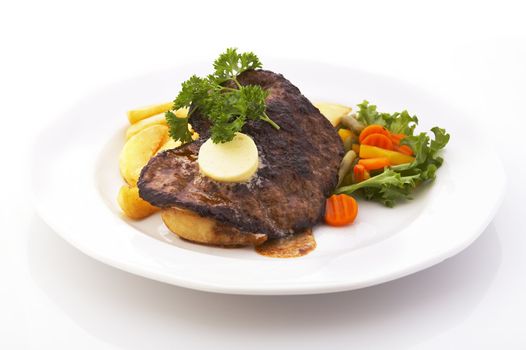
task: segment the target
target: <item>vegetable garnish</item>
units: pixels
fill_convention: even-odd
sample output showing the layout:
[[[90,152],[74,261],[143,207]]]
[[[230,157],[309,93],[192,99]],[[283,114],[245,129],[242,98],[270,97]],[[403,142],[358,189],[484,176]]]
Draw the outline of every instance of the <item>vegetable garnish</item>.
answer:
[[[354,169],[355,180],[352,184],[343,186],[336,189],[335,193],[349,195],[358,191],[368,199],[379,201],[392,208],[398,200],[411,199],[411,193],[417,185],[435,179],[437,169],[442,165],[443,160],[438,154],[448,143],[450,136],[445,130],[437,127],[431,129],[435,139],[431,139],[425,132],[414,135],[414,131],[418,123],[418,117],[410,115],[407,111],[391,114],[377,112],[376,107],[365,101],[358,105],[359,110],[355,118],[366,126],[359,138],[361,142],[358,165],[362,166],[367,170],[375,170],[377,175],[364,180],[360,167]],[[395,150],[389,150],[391,144],[385,141],[384,137],[390,137]],[[366,141],[372,135],[379,135]],[[383,170],[378,168],[383,164]],[[378,169],[382,171],[378,175]]]
[[[352,223],[355,219],[357,215],[358,209],[358,205],[355,199],[349,195],[343,194],[339,194],[337,195],[333,195],[327,199],[326,203],[325,218],[326,223],[332,226],[344,226]]]
[[[214,143],[222,143],[230,141],[234,138],[236,132],[240,132],[247,120],[263,120],[272,125],[275,129],[279,129],[278,125],[270,119],[266,113],[265,100],[269,93],[260,86],[256,85],[241,86],[237,78],[240,74],[247,70],[261,68],[262,64],[256,55],[252,52],[240,53],[234,48],[229,48],[214,61],[214,73],[204,78],[194,75],[184,82],[180,92],[174,101],[173,110],[192,106],[186,118],[179,118],[171,111],[166,112],[166,118],[170,131],[170,135],[175,141],[187,142],[191,141],[191,133],[188,129],[188,121],[192,113],[197,109],[207,118],[211,121],[211,137]],[[230,81],[234,84],[235,88],[227,86]]]

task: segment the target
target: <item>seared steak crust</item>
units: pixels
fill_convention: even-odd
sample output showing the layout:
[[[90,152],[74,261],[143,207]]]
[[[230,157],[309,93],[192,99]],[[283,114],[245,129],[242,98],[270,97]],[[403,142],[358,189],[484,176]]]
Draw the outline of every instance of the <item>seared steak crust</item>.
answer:
[[[176,207],[188,209],[244,231],[266,234],[270,237],[280,237],[301,232],[319,222],[324,212],[326,198],[330,195],[337,183],[337,171],[344,152],[342,143],[336,131],[325,117],[301,94],[299,90],[281,75],[265,70],[245,71],[238,79],[242,85],[259,85],[270,92],[267,101],[267,114],[282,128],[278,131],[264,121],[248,121],[242,131],[252,137],[256,144],[260,155],[260,165],[257,172],[247,183],[222,183],[201,175],[196,161],[200,146],[209,136],[209,122],[196,110],[189,121],[201,137],[197,140],[179,148],[163,152],[151,159],[147,166],[143,168],[138,184],[141,197],[152,204],[162,208]]]

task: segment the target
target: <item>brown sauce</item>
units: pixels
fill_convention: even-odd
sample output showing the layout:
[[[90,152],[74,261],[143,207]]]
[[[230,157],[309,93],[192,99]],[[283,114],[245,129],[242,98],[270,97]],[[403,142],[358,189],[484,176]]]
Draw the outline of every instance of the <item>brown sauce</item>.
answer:
[[[255,247],[256,252],[264,256],[278,258],[291,258],[304,256],[312,251],[316,248],[316,242],[311,229],[307,229],[305,232],[288,237],[279,239],[272,239],[268,240],[262,244]]]

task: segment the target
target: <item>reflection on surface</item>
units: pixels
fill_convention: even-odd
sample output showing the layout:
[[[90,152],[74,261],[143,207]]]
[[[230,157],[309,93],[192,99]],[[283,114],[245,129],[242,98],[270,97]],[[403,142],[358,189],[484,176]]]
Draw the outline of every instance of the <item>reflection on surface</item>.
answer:
[[[75,322],[93,336],[120,347],[136,349],[143,348],[160,349],[186,346],[218,348],[217,339],[229,339],[229,349],[243,348],[296,347],[306,342],[313,347],[347,348],[351,343],[361,348],[375,348],[389,340],[393,348],[415,345],[452,328],[467,317],[483,297],[491,284],[501,261],[501,251],[497,234],[493,225],[470,247],[460,254],[436,266],[416,274],[378,286],[349,292],[323,295],[266,297],[222,295],[188,290],[141,278],[105,265],[85,256],[60,238],[39,219],[34,218],[28,243],[28,257],[32,278],[51,300]],[[338,344],[330,343],[330,334],[336,334],[349,342]],[[412,326],[420,320],[424,320],[416,333]]]

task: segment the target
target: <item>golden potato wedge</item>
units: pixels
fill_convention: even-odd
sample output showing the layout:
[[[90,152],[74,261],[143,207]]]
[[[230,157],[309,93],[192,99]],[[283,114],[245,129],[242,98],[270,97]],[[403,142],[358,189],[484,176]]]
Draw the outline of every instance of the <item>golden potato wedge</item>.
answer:
[[[120,206],[125,216],[132,219],[137,220],[142,219],[158,211],[160,209],[153,206],[149,203],[142,199],[139,195],[139,191],[137,187],[132,187],[127,185],[123,185],[120,190],[117,198],[119,206]]]
[[[325,116],[331,123],[335,128],[340,122],[342,117],[350,113],[353,108],[346,106],[338,104],[328,103],[322,102],[318,102],[313,105],[320,110],[321,114]]]
[[[177,147],[181,146],[182,143],[180,141],[176,141],[169,137],[164,144],[160,147],[156,153],[157,154],[165,150],[177,148]]]
[[[119,165],[121,174],[127,183],[132,186],[136,186],[141,170],[160,147],[168,139],[168,127],[164,125],[154,125],[149,127],[148,127],[130,138],[125,144],[120,155]]]
[[[161,152],[169,149],[173,149],[181,146],[183,144],[179,141],[177,141],[173,140],[170,136],[166,141],[159,149],[156,153],[157,154]],[[188,126],[189,130],[193,132],[192,137],[194,141],[198,139],[200,135],[196,132],[194,132],[190,124],[188,124]]]
[[[161,211],[161,216],[163,221],[170,230],[182,238],[190,241],[203,244],[232,247],[236,247],[261,244],[267,240],[267,235],[263,234],[249,233],[245,233],[228,225],[222,224],[211,218],[203,217],[194,212],[188,210],[177,208],[169,208]]]
[[[147,118],[141,120],[129,126],[126,132],[126,139],[128,139],[141,131],[146,128],[150,126],[159,124],[166,125],[165,113],[160,113]],[[186,118],[188,114],[188,108],[183,108],[174,112],[176,116],[182,118]]]
[[[126,138],[127,140],[141,131],[150,126],[155,125],[166,125],[166,121],[164,113],[162,113],[144,119],[137,122],[129,126],[126,131]]]
[[[174,102],[165,102],[167,103],[157,104],[151,105],[134,109],[127,112],[128,119],[131,124],[133,124],[139,121],[152,116],[162,113],[164,113],[172,108]]]

